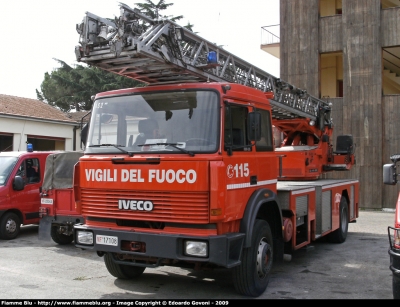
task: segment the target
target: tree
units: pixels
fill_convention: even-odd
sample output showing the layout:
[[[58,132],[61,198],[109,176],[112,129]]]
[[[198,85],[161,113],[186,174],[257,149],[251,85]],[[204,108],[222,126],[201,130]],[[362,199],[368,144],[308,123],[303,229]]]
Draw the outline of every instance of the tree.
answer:
[[[176,22],[184,17],[185,16],[181,15],[173,17],[170,15],[160,15],[159,12],[163,10],[165,10],[172,5],[174,4],[172,3],[167,3],[166,4],[164,0],[158,0],[160,1],[156,4],[150,0],[146,0],[146,2],[144,3],[138,3],[134,5],[139,9],[141,13],[143,13],[153,19],[164,18],[168,19],[174,22]],[[189,22],[188,22],[186,26],[183,26],[187,29],[193,32],[193,27],[194,25]]]
[[[175,17],[167,16],[166,15],[162,16],[158,13],[161,11],[166,9],[172,5],[174,4],[172,3],[167,3],[166,4],[164,0],[158,0],[160,1],[156,4],[150,0],[146,0],[146,2],[144,3],[138,3],[134,5],[143,13],[153,19],[157,19],[161,17],[164,18],[168,19],[175,22],[183,18],[183,14]]]
[[[193,28],[194,25],[192,24],[188,21],[187,25],[183,27],[193,32]],[[194,33],[198,33],[196,32],[194,32]]]
[[[37,99],[45,102],[52,106],[56,107],[65,112],[69,112],[72,108],[77,111],[86,110],[90,110],[92,106],[92,102],[91,97],[97,93],[100,92],[124,88],[144,86],[141,82],[122,76],[108,72],[96,67],[88,67],[81,65],[76,65],[74,69],[62,60],[54,59],[62,65],[50,73],[46,72],[41,87],[41,91],[36,90],[37,95]]]

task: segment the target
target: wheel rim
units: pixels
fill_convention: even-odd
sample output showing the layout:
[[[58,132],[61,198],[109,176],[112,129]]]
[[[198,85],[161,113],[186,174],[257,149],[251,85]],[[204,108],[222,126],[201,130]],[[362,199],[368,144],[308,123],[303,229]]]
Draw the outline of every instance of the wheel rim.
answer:
[[[257,254],[257,273],[260,279],[261,279],[265,278],[268,274],[271,268],[272,261],[271,256],[272,254],[271,247],[267,242],[265,238],[262,238],[259,244]]]
[[[15,232],[17,227],[17,226],[16,222],[12,219],[8,219],[6,223],[6,229],[7,233],[11,234]]]

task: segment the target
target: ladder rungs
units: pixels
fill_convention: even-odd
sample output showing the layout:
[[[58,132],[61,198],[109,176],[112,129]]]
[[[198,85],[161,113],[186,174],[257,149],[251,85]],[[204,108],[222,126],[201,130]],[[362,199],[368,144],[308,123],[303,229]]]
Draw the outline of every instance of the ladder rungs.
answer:
[[[271,101],[273,117],[277,119],[283,119],[303,117],[315,120],[322,114],[321,109],[326,113],[330,111],[330,105],[326,102],[314,97],[299,89],[275,77],[226,51],[222,48],[204,39],[193,32],[182,27],[170,20],[153,20],[136,9],[132,9],[121,3],[121,17],[113,22],[88,12],[82,23],[77,27],[80,37],[80,45],[75,48],[77,60],[123,76],[135,79],[148,84],[163,84],[179,82],[228,82],[241,84],[258,89],[264,92],[274,92],[275,100]],[[215,52],[217,63],[208,63],[208,57],[210,50]],[[328,125],[331,119],[323,117]],[[99,33],[105,29],[108,33]]]

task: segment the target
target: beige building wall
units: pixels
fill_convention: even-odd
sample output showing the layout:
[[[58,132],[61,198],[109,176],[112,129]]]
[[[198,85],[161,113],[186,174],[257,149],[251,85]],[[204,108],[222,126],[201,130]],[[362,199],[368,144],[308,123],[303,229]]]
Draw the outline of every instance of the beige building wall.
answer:
[[[54,138],[62,138],[66,141],[56,140],[56,150],[63,150],[72,151],[74,147],[74,133],[76,133],[75,146],[76,150],[80,150],[80,129],[77,129],[79,125],[71,123],[64,123],[32,119],[12,117],[1,117],[0,124],[0,132],[13,133],[13,151],[22,151],[26,150],[26,144],[28,135],[33,135]]]

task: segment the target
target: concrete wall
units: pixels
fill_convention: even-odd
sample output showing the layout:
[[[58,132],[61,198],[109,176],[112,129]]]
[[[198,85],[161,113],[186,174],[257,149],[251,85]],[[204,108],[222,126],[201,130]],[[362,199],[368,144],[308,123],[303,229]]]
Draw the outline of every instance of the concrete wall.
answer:
[[[382,95],[382,47],[400,45],[400,7],[381,10],[381,0],[350,0],[342,1],[342,15],[319,17],[319,4],[333,4],[329,1],[309,0],[280,0],[281,23],[281,78],[296,86],[306,89],[312,95],[320,97],[322,69],[329,69],[334,75],[334,63],[320,63],[320,53],[339,52],[343,54],[343,99],[329,99],[333,104],[334,138],[340,134],[352,134],[356,147],[356,165],[348,172],[336,172],[328,178],[354,178],[360,180],[360,207],[375,209],[389,206],[394,207],[393,194],[387,199],[382,180],[382,165],[388,162],[389,155],[400,149],[392,145],[390,141],[400,129],[400,121],[392,119],[388,121],[386,117],[395,115],[400,102],[396,97],[388,98]],[[388,129],[389,121],[392,128]]]

